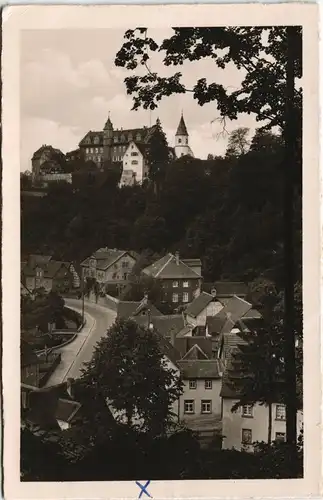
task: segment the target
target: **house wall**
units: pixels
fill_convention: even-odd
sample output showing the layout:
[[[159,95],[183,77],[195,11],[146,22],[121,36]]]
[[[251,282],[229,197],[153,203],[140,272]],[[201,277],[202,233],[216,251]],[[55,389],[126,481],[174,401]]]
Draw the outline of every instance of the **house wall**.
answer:
[[[253,446],[243,446],[242,441],[242,429],[250,429],[252,432],[252,442],[263,441],[267,442],[268,436],[268,407],[260,404],[256,404],[253,409],[253,417],[246,417],[242,416],[242,408],[239,408],[236,413],[231,413],[231,409],[236,400],[223,398],[222,432],[224,437],[222,446],[224,450],[234,448],[238,450],[244,449],[247,451],[253,451]],[[286,420],[276,420],[276,404],[272,404],[272,440],[275,439],[276,433],[286,433]],[[297,432],[300,433],[303,421],[303,416],[302,412],[298,412],[297,417]]]
[[[51,278],[35,277],[26,277],[26,286],[28,289],[32,291],[36,289],[43,288],[44,288],[46,292],[50,292],[52,289],[53,284],[53,280]]]
[[[96,279],[98,283],[116,282],[125,280],[125,274],[130,273],[136,261],[133,257],[128,254],[126,254],[106,270],[99,269],[100,265],[100,261],[97,261],[97,265],[93,267],[87,266],[82,266],[84,275],[84,278],[88,277],[92,277]]]
[[[200,287],[200,279],[160,279],[162,287],[163,300],[172,305],[177,306],[189,303],[195,298],[195,294]],[[176,303],[172,301],[173,294],[178,294],[178,302]],[[188,302],[183,302],[183,294],[188,292]],[[177,280],[178,286],[173,288],[173,282],[176,282]],[[188,283],[188,287],[184,287],[183,285],[186,280]]]
[[[123,171],[132,170],[136,175],[136,182],[142,182],[144,175],[146,171],[144,158],[142,154],[134,142],[130,142],[130,143],[123,157]],[[124,178],[121,178],[121,184],[125,183],[125,175]]]
[[[73,274],[70,270],[65,267],[61,267],[53,279],[53,285],[52,283],[53,291],[62,292],[63,292],[71,290],[74,286],[74,278]]]
[[[196,380],[196,389],[189,389],[189,380],[184,380],[184,391],[180,398],[180,420],[184,422],[189,427],[199,428],[202,430],[205,428],[217,427],[221,417],[221,400],[220,396],[221,386],[221,379],[212,379],[212,389],[205,389],[205,379]],[[211,414],[201,414],[201,404],[202,400],[211,400],[212,409],[211,410]],[[184,400],[194,400],[194,414],[188,414],[184,413]]]

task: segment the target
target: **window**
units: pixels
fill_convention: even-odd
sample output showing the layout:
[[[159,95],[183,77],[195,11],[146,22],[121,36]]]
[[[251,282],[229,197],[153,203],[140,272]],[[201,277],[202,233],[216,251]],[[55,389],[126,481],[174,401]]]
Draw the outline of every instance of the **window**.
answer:
[[[96,146],[95,151],[96,154],[99,153],[99,147],[98,149]]]
[[[186,138],[186,144],[188,144],[188,138]]]
[[[134,165],[138,165],[138,161],[136,160],[132,160],[131,164]]]
[[[179,145],[181,143],[181,139],[179,137],[178,141]]]
[[[248,445],[252,444],[252,430],[250,429],[242,429],[242,444],[246,444]]]
[[[103,151],[103,147],[100,147],[100,153],[103,153],[104,149]]]
[[[205,380],[205,389],[212,389],[212,380]]]
[[[94,140],[95,145],[96,144],[99,144],[100,140],[99,142],[99,136],[96,136]]]
[[[131,152],[131,156],[138,156],[138,152]]]
[[[178,281],[173,281],[173,285],[172,283],[173,288],[177,288],[178,286]]]
[[[137,141],[141,141],[141,135],[139,134],[137,134],[136,139]]]
[[[242,408],[242,416],[245,417],[253,417],[253,409],[252,405],[244,405]]]
[[[116,145],[113,149],[113,152],[116,153],[117,149]]]
[[[212,412],[212,404],[211,400],[202,400],[201,403],[201,413],[204,414],[208,414]]]
[[[89,152],[89,148],[85,148],[87,149],[85,150],[87,155]]]
[[[286,409],[285,405],[279,404],[277,405],[276,406],[276,420],[286,420]]]
[[[177,303],[179,299],[178,294],[173,294],[172,297],[172,301],[173,303]]]
[[[285,433],[280,432],[276,432],[275,436],[275,440],[280,442],[284,442],[285,440]]]
[[[187,292],[184,292],[183,295],[183,303],[188,303],[189,301],[189,296]]]
[[[189,389],[196,389],[197,385],[197,384],[196,380],[190,380],[189,383]]]
[[[92,155],[94,152],[94,148],[91,148],[90,151]]]
[[[123,261],[122,263],[122,267],[125,268],[129,267],[129,262],[127,261]]]
[[[184,281],[183,283],[183,287],[186,288],[190,287],[189,286],[189,282],[188,281]]]
[[[194,414],[194,400],[184,400],[184,413],[187,414]]]

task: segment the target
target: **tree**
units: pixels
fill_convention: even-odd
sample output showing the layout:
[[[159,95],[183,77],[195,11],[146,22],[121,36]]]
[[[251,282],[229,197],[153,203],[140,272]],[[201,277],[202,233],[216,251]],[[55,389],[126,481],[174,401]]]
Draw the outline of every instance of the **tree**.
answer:
[[[258,121],[265,121],[268,129],[277,126],[284,127],[285,121],[284,98],[286,85],[287,39],[287,28],[283,26],[274,27],[174,28],[172,36],[166,38],[159,44],[149,36],[147,28],[138,28],[134,30],[127,30],[124,37],[125,41],[116,56],[115,64],[132,71],[141,66],[146,67],[147,72],[144,76],[133,75],[125,78],[127,92],[133,96],[133,110],[141,107],[155,109],[162,98],[174,94],[191,93],[200,105],[216,100],[219,115],[233,120],[241,113],[255,113]],[[214,61],[215,67],[223,69],[232,64],[240,71],[242,80],[239,88],[231,91],[217,82],[208,83],[205,78],[200,78],[189,90],[182,82],[182,73],[178,71],[167,77],[161,77],[149,67],[152,60],[152,55],[157,52],[162,53],[164,66],[180,66],[186,61],[196,61],[208,58]],[[295,77],[300,79],[302,72],[302,31],[300,27],[295,27],[293,44]],[[295,91],[295,101],[297,108],[297,124],[299,137],[301,130],[302,89]]]
[[[92,360],[86,365],[81,378],[81,383],[86,386],[90,386],[96,390],[98,394],[110,403],[116,413],[118,419],[126,419],[126,423],[129,428],[138,427],[155,435],[164,432],[173,419],[172,405],[178,398],[182,391],[182,384],[173,369],[168,368],[160,348],[157,334],[139,325],[131,320],[118,320],[108,331],[106,335],[96,346]]]
[[[247,152],[249,144],[248,138],[249,130],[248,128],[240,127],[231,132],[229,136],[228,144],[226,153],[226,157],[230,158],[231,157],[237,157],[243,155]]]
[[[146,152],[149,169],[149,176],[150,180],[154,183],[157,194],[165,177],[166,170],[170,158],[168,145],[166,137],[164,133],[159,119],[157,119],[155,125],[152,130],[150,137],[149,137],[147,150]]]

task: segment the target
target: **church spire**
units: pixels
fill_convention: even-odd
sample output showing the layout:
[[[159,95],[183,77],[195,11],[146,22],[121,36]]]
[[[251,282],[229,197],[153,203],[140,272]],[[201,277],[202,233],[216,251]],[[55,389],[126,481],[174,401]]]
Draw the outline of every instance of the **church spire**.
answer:
[[[187,136],[189,135],[187,130],[185,122],[183,116],[183,112],[182,112],[180,121],[178,126],[177,131],[175,135],[177,136],[181,135],[182,136]]]

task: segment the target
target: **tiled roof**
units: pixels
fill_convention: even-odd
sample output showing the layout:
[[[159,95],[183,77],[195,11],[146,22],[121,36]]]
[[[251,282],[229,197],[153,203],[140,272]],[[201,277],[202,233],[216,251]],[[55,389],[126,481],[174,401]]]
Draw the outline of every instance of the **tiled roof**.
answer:
[[[188,136],[188,132],[186,126],[183,116],[182,114],[177,130],[176,135],[184,135]]]
[[[117,309],[117,315],[119,319],[122,318],[126,319],[132,317],[139,323],[144,325],[146,321],[148,327],[148,314],[141,316],[136,316],[136,312],[138,314],[140,309],[142,314],[143,305],[142,301],[119,301]],[[150,302],[144,306],[144,309],[148,310],[149,308],[151,317],[154,316],[158,316],[162,313]],[[142,320],[138,318],[143,318]]]
[[[146,143],[143,143],[134,141],[137,147],[143,156],[145,157],[147,152],[148,146]]]
[[[39,149],[35,151],[32,157],[33,160],[38,159],[40,158],[44,151],[48,150],[49,151],[52,153],[60,154],[60,155],[64,156],[62,152],[58,149],[54,148],[50,145],[44,145],[39,148]]]
[[[158,336],[159,340],[159,343],[161,350],[164,354],[174,365],[178,367],[178,360],[180,359],[180,355],[176,348],[160,334],[156,330],[155,332]]]
[[[197,343],[195,343],[183,357],[182,360],[194,360],[205,359],[209,359],[207,355],[205,353]]]
[[[136,141],[137,134],[140,134],[141,138],[140,142],[142,141],[146,142],[147,141],[152,128],[143,127],[141,128],[130,129],[118,130],[113,130],[113,134],[112,145],[127,144],[132,141]],[[92,145],[99,146],[103,146],[103,131],[89,131],[82,139],[79,144],[81,146]],[[98,142],[94,142],[96,137],[98,137]],[[89,138],[90,142],[87,141]]]
[[[169,253],[151,265],[143,269],[143,273],[158,279],[198,279],[202,277],[194,271],[182,261],[179,259],[178,265],[174,254]]]
[[[215,317],[225,317],[231,320],[235,324],[237,320],[241,319],[252,307],[251,304],[241,298],[234,296],[229,299],[227,303],[223,308]]]
[[[182,259],[182,263],[183,262],[190,267],[191,266],[202,266],[202,264],[201,259],[197,258],[194,258],[190,259]]]
[[[248,291],[248,287],[245,283],[241,282],[219,281],[211,283],[203,283],[202,287],[204,291],[210,293],[212,289],[216,289],[216,295],[219,299],[219,297],[230,297],[234,295],[241,297],[245,297]]]
[[[177,333],[179,333],[185,327],[185,323],[184,319],[182,315],[153,315],[152,313],[150,320],[154,327],[163,337],[167,339],[171,339],[175,337]]]
[[[189,337],[177,337],[174,344],[176,348],[180,354],[182,358],[188,353],[193,346],[198,345],[199,347],[205,354],[208,358],[212,358],[212,341],[210,337],[193,337],[187,336]]]
[[[24,367],[32,365],[39,364],[40,362],[31,345],[22,339],[20,344],[21,360],[21,367]]]
[[[55,416],[57,420],[60,420],[64,422],[70,422],[72,419],[76,414],[81,407],[81,404],[75,401],[71,400],[62,399],[58,399],[57,407],[56,409]]]
[[[204,310],[213,299],[212,295],[209,294],[205,292],[202,292],[199,296],[194,299],[187,307],[185,313],[186,311],[186,314],[195,318]]]
[[[97,269],[105,270],[107,269],[124,255],[127,253],[123,250],[111,249],[104,248],[96,251],[89,257],[84,260],[81,264],[83,266],[89,266],[90,261],[93,257],[97,262]]]
[[[213,360],[194,360],[190,361],[182,360],[178,362],[182,375],[184,379],[218,379],[222,377],[224,366],[222,361],[218,359]]]

